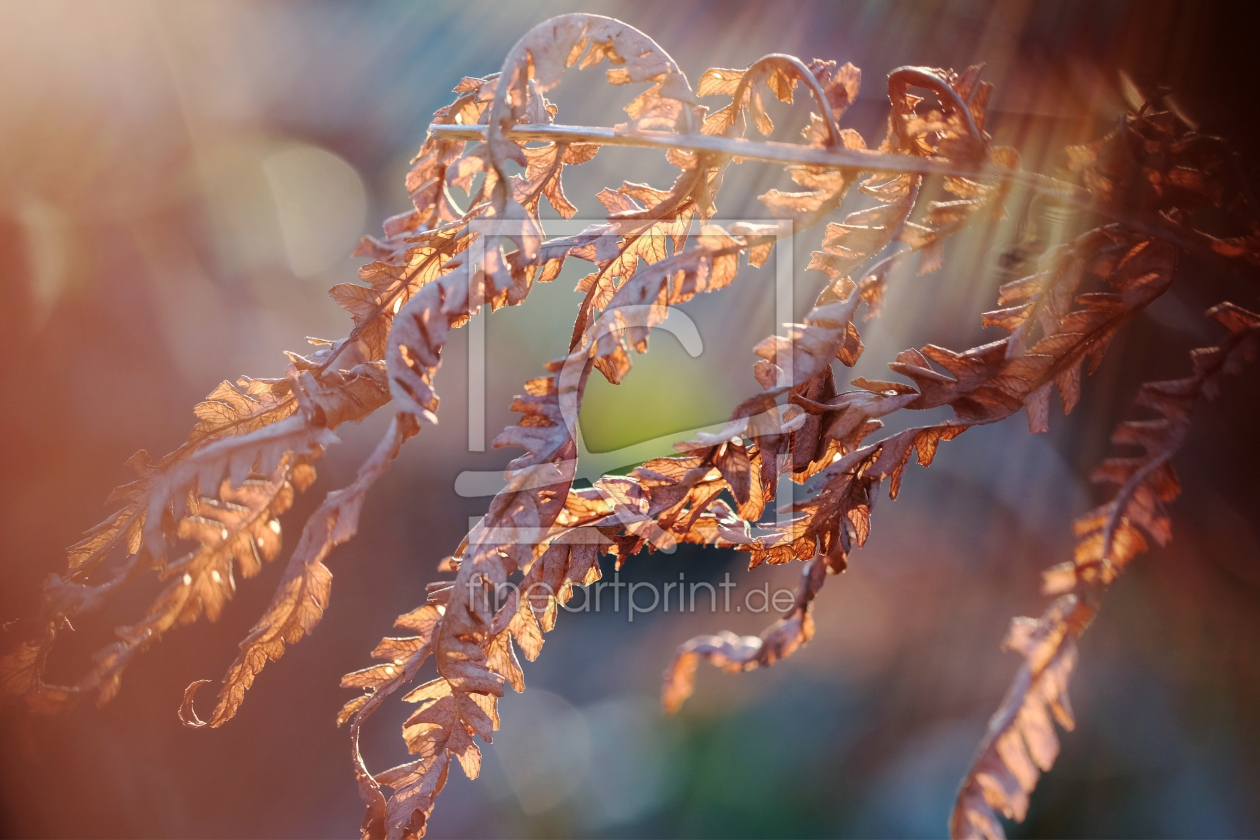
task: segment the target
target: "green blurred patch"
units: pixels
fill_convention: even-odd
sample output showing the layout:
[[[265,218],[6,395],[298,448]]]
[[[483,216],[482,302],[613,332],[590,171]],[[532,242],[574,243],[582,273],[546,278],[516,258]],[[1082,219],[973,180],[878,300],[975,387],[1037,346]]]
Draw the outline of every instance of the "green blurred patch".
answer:
[[[633,368],[620,385],[613,385],[597,373],[592,373],[579,417],[581,430],[586,447],[591,453],[605,453],[659,437],[724,422],[734,404],[734,397],[715,381],[711,368],[721,362],[704,354],[692,359],[673,335],[658,332],[651,335],[649,353],[632,356]],[[667,448],[661,455],[673,454]]]

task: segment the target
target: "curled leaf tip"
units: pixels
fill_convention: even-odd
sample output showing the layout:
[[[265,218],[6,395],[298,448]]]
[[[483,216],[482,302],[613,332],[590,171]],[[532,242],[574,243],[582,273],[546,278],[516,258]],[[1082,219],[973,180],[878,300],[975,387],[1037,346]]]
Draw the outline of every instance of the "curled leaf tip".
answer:
[[[186,687],[181,705],[178,711],[178,716],[183,725],[190,728],[201,728],[208,725],[208,722],[201,720],[196,713],[194,707],[194,699],[197,692],[202,686],[213,681],[208,679],[200,679],[191,683]]]

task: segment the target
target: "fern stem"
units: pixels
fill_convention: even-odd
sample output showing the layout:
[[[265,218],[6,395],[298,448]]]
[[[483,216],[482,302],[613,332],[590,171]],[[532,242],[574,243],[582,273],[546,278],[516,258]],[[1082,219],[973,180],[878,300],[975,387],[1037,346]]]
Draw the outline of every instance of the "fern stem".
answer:
[[[506,135],[519,142],[536,141],[624,146],[713,152],[768,162],[811,165],[832,168],[848,168],[879,174],[915,174],[963,177],[987,177],[1014,182],[1059,197],[1088,201],[1088,192],[1067,182],[1047,176],[989,165],[969,167],[911,155],[886,154],[870,151],[822,148],[774,141],[756,141],[718,136],[642,130],[620,134],[611,128],[558,125],[523,124],[514,128]],[[486,126],[432,124],[429,128],[430,135],[446,140],[486,140]]]

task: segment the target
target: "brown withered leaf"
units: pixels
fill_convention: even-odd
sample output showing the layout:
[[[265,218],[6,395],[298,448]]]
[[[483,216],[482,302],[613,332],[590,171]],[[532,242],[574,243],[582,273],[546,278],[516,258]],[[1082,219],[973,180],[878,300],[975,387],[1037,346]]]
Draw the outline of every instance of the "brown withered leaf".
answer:
[[[75,577],[93,570],[115,546],[123,546],[129,554],[136,554],[140,549],[146,510],[145,502],[152,486],[156,471],[146,451],[140,450],[126,462],[126,466],[139,474],[139,479],[114,489],[109,501],[127,501],[126,506],[88,531],[83,539],[68,549],[69,568]]]
[[[152,644],[168,631],[198,620],[204,614],[211,623],[217,620],[226,602],[235,594],[234,561],[243,576],[251,577],[261,570],[262,562],[273,560],[280,552],[281,527],[278,517],[292,505],[294,489],[288,478],[291,469],[286,463],[271,480],[248,480],[236,488],[224,481],[217,499],[200,499],[196,514],[179,521],[178,537],[198,542],[199,548],[165,567],[159,576],[168,582],[139,623],[117,629],[118,640],[95,655],[96,667],[79,683],[80,689],[96,692],[98,704],[106,702],[117,693],[123,669],[134,655]]]
[[[164,512],[177,517],[183,514],[190,493],[213,494],[225,477],[233,488],[238,486],[252,474],[272,475],[286,459],[318,456],[322,448],[338,441],[331,429],[342,423],[361,419],[389,400],[389,393],[384,384],[384,371],[378,363],[363,363],[347,371],[329,370],[317,377],[305,369],[293,378],[298,387],[295,396],[300,412],[245,434],[224,438],[205,445],[165,467],[149,486],[144,531],[144,547],[155,558],[163,558],[166,546],[162,525]]]
[[[72,687],[47,684],[44,680],[46,659],[55,639],[58,628],[53,622],[44,622],[35,635],[18,643],[0,658],[0,706],[19,700],[28,711],[38,714],[51,714],[61,711],[70,706],[77,700],[78,692]]]
[[[1137,554],[1147,549],[1146,535],[1162,546],[1171,538],[1171,523],[1164,506],[1178,496],[1181,487],[1171,464],[1189,429],[1193,410],[1200,397],[1214,398],[1225,375],[1236,372],[1241,361],[1253,359],[1260,344],[1260,316],[1234,305],[1222,304],[1206,313],[1230,331],[1217,346],[1196,349],[1191,355],[1193,373],[1189,378],[1145,383],[1139,390],[1135,404],[1156,411],[1159,419],[1122,422],[1111,436],[1114,445],[1141,449],[1141,455],[1107,458],[1092,475],[1093,482],[1117,486],[1115,497],[1074,521],[1077,546],[1073,561],[1050,568],[1045,575],[1044,588],[1049,594],[1072,590],[1079,582],[1109,584]]]
[[[540,198],[546,197],[556,211],[564,218],[571,218],[577,211],[564,194],[561,181],[563,166],[585,163],[592,159],[598,150],[598,146],[587,144],[570,145],[558,143],[551,143],[540,147],[528,147],[522,150],[527,160],[527,170],[523,176],[513,176],[510,181],[515,200],[533,216],[537,216]]]
[[[682,645],[666,672],[662,692],[662,704],[666,713],[676,713],[693,692],[696,667],[701,657],[730,674],[772,665],[778,660],[788,657],[812,638],[814,629],[811,613],[812,602],[825,581],[827,565],[821,557],[806,564],[791,608],[759,637],[741,637],[729,632],[695,638]]]
[[[1053,603],[1040,619],[1015,618],[1003,647],[1018,652],[1026,659],[1003,702],[990,721],[981,749],[958,795],[950,821],[951,837],[996,840],[1005,836],[996,813],[1021,822],[1027,813],[1028,799],[1042,772],[1051,769],[1060,749],[1054,723],[1070,731],[1075,725],[1067,693],[1068,682],[1078,657],[1074,636],[1088,623],[1091,611],[1070,594]]]
[[[454,268],[453,260],[471,244],[467,222],[480,211],[473,210],[465,217],[436,230],[421,235],[420,242],[404,252],[398,262],[373,262],[360,268],[359,275],[366,286],[350,283],[337,285],[330,289],[330,296],[344,309],[351,313],[354,325],[350,338],[364,341],[371,360],[384,359],[386,342],[394,319],[403,305],[421,288]]]
[[[367,491],[396,457],[404,441],[419,430],[414,421],[404,414],[395,417],[385,435],[372,454],[360,468],[354,482],[342,490],[332,491],[308,521],[268,609],[241,645],[241,652],[224,677],[216,708],[207,723],[217,728],[234,716],[252,682],[267,662],[280,658],[287,644],[294,644],[313,630],[327,605],[331,586],[331,573],[323,562],[333,547],[350,539],[357,529],[359,514]],[[186,726],[206,725],[193,716],[184,718]]]
[[[843,223],[831,223],[827,225],[821,251],[812,252],[808,269],[825,271],[835,284],[843,280],[894,241],[913,207],[913,185],[907,178],[886,202],[869,209],[848,214]]]
[[[1092,618],[1098,589],[1111,583],[1133,556],[1146,548],[1143,530],[1162,545],[1171,537],[1170,522],[1162,505],[1176,497],[1180,488],[1168,461],[1184,440],[1196,399],[1214,395],[1221,377],[1235,370],[1241,360],[1253,358],[1260,345],[1260,316],[1226,303],[1208,312],[1230,331],[1221,344],[1192,352],[1194,374],[1187,379],[1144,384],[1136,402],[1163,415],[1158,421],[1125,421],[1112,439],[1118,445],[1140,445],[1143,455],[1106,459],[1092,478],[1097,482],[1119,485],[1116,497],[1073,523],[1078,541],[1074,560],[1046,570],[1043,590],[1060,596],[1039,620],[1016,619],[1004,647],[1019,651],[1026,660],[1001,707],[992,719],[979,755],[963,784],[949,823],[954,838],[1004,838],[996,813],[1021,821],[1041,772],[1051,769],[1060,748],[1051,718],[1067,729],[1074,727],[1065,689],[1077,657],[1074,637],[1084,631]],[[1087,602],[1076,593],[1083,588],[1093,593]]]
[[[199,422],[190,433],[189,443],[195,446],[231,436],[245,434],[286,418],[298,409],[292,394],[291,383],[287,380],[257,380],[242,376],[235,384],[224,381],[202,402],[193,407]]]
[[[81,579],[90,572],[116,547],[122,547],[132,556],[141,550],[141,540],[155,484],[166,470],[199,447],[215,441],[256,431],[291,416],[299,408],[288,380],[257,380],[242,376],[235,385],[225,381],[193,409],[199,421],[190,434],[188,442],[155,464],[143,449],[126,461],[126,466],[138,474],[138,479],[114,490],[108,501],[126,501],[127,505],[86,533],[84,539],[68,549],[71,574],[65,580]]]

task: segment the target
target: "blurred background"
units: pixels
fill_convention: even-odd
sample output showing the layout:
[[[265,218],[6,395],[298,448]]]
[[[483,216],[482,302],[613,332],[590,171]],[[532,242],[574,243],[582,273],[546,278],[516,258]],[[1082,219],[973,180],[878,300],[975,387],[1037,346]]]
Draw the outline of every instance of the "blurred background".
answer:
[[[402,179],[430,118],[462,76],[495,73],[511,44],[532,25],[564,11],[618,16],[652,35],[695,81],[708,66],[744,67],[768,51],[853,62],[864,70],[862,95],[843,121],[877,144],[886,112],[883,76],[902,63],[961,68],[982,61],[995,88],[987,130],[1020,150],[1026,167],[1054,174],[1063,164],[1062,145],[1101,136],[1135,93],[1167,83],[1186,117],[1235,143],[1253,180],[1259,158],[1244,63],[1254,26],[1225,4],[1129,2],[786,3],[650,2],[74,2],[0,3],[0,332],[6,344],[0,375],[0,620],[33,614],[42,578],[64,569],[64,548],[107,513],[100,500],[130,476],[121,463],[140,446],[159,456],[186,439],[194,404],[224,378],[283,375],[283,349],[302,350],[306,336],[339,338],[350,324],[325,291],[356,276],[355,241],[409,205]],[[502,728],[475,783],[455,771],[431,822],[432,837],[942,837],[955,788],[1019,661],[997,649],[1011,616],[1040,614],[1039,573],[1071,552],[1070,520],[1097,501],[1087,481],[1140,381],[1187,375],[1186,351],[1218,337],[1198,315],[1223,297],[1256,308],[1256,275],[1186,259],[1174,290],[1121,334],[1072,417],[1054,416],[1050,435],[1029,437],[1022,416],[945,444],[931,469],[911,468],[897,503],[880,502],[870,542],[820,595],[815,641],[776,668],[735,677],[701,669],[696,695],[675,719],[658,714],[659,677],[675,646],[698,632],[759,632],[769,619],[745,614],[564,614],[537,662],[526,666],[527,693],[504,699]],[[263,672],[238,717],[220,731],[182,729],[174,713],[190,680],[219,677],[270,598],[282,564],[245,583],[219,622],[176,630],[131,666],[114,703],[35,721],[0,712],[0,831],[19,837],[343,837],[355,834],[361,815],[345,732],[334,728],[341,674],[361,667],[397,615],[423,602],[425,583],[489,501],[454,492],[462,470],[499,470],[514,452],[469,452],[467,340],[455,336],[438,381],[443,423],[424,430],[370,494],[358,537],[332,554],[332,604],[317,631]],[[1253,368],[1203,412],[1178,462],[1186,492],[1173,508],[1175,542],[1134,562],[1086,638],[1071,692],[1079,721],[1015,837],[1251,837],[1260,829],[1260,533],[1254,431],[1260,421]],[[774,328],[769,268],[687,308],[704,347],[697,356],[663,332],[623,386],[595,383],[581,421],[587,448],[601,453],[719,421],[753,388],[751,346]],[[954,244],[942,273],[896,279],[882,317],[862,329],[868,350],[853,374],[879,378],[897,350],[930,342],[961,349],[996,337],[978,326],[1017,254],[1066,236],[1074,225],[1016,197],[1011,220]],[[514,419],[507,409],[520,384],[565,350],[580,271],[575,266],[520,307],[487,320],[486,437]],[[747,572],[735,553],[684,551],[633,558],[622,580],[721,580],[792,587],[798,567]],[[565,174],[568,197],[596,219],[595,191],[629,179],[667,188],[674,172],[657,154],[612,149]],[[133,591],[81,621],[59,641],[52,675],[73,680],[116,627],[142,615],[152,591]],[[320,479],[285,519],[289,546],[322,494],[348,482],[384,425],[373,417],[318,463]],[[560,122],[612,125],[628,96],[602,85],[598,70],[571,76],[556,92]],[[780,170],[744,163],[718,201],[722,217],[764,217],[753,196],[784,181]],[[372,720],[364,743],[370,767],[384,768],[407,758],[397,728],[409,710],[394,702]],[[798,316],[822,282],[800,270],[820,239],[816,231],[795,245]]]

